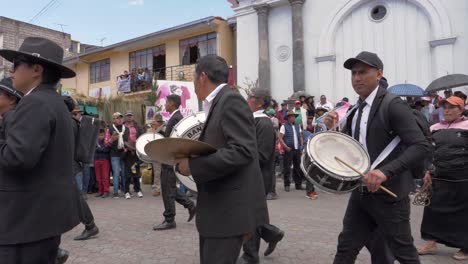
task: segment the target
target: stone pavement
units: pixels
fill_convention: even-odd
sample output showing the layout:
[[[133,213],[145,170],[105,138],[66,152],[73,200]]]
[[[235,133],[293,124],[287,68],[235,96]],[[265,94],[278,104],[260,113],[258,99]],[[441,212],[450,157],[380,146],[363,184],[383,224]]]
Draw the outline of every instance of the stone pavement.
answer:
[[[198,234],[195,227],[194,221],[187,223],[188,213],[182,206],[177,205],[177,229],[157,232],[151,229],[154,224],[162,222],[163,203],[161,197],[152,197],[150,188],[144,185],[145,197],[140,199],[134,197],[130,200],[109,198],[105,199],[89,196],[88,202],[93,212],[100,230],[99,237],[86,241],[73,241],[73,237],[79,234],[84,229],[82,225],[63,235],[61,247],[72,252],[67,263],[74,264],[102,263],[123,264],[134,264],[179,263],[190,264],[199,262],[198,249]],[[318,200],[313,201],[305,198],[305,192],[293,190],[289,193],[283,193],[282,188],[278,188],[280,199],[268,202],[272,224],[276,225],[285,231],[286,235],[273,254],[262,259],[262,263],[269,264],[322,264],[331,263],[336,249],[337,237],[341,229],[341,223],[349,195],[336,195],[320,192]],[[440,253],[436,256],[423,256],[421,259],[423,264],[441,264],[468,263],[453,260],[451,256],[457,250],[440,246]],[[421,222],[423,208],[419,206],[413,206],[412,214],[413,234],[417,244],[422,244],[419,233],[419,226]],[[364,248],[355,263],[370,263],[370,258],[368,253]],[[266,249],[262,242],[261,253]]]

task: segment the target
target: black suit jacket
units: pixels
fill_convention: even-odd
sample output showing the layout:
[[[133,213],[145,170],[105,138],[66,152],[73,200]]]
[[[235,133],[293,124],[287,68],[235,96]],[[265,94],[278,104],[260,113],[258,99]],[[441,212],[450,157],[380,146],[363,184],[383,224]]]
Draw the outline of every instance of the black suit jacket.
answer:
[[[392,100],[389,105],[388,110],[383,116],[389,120],[391,131],[386,131],[384,123],[380,120],[378,112],[382,101],[384,97],[387,93],[386,89],[378,88],[377,94],[371,107],[367,124],[367,134],[366,143],[371,162],[372,163],[392,140],[395,136],[399,136],[402,141],[393,151],[377,168],[387,176],[387,181],[382,184],[394,192],[398,196],[397,200],[405,198],[414,186],[413,178],[410,170],[412,166],[425,158],[430,152],[430,146],[424,135],[416,122],[413,112],[406,102],[397,97]],[[352,135],[352,119],[357,110],[354,110],[348,117],[345,128],[343,132]],[[376,193],[383,194],[384,199],[391,200],[395,199],[380,190]]]
[[[176,110],[176,111],[171,117],[168,121],[166,127],[164,134],[165,137],[170,137],[171,134],[174,127],[179,121],[183,119],[183,117],[181,113],[180,114],[180,110]]]
[[[269,191],[274,175],[275,149],[276,137],[276,133],[272,123],[271,119],[267,117],[256,117],[254,119],[256,131],[256,138],[258,150],[259,158],[259,163],[261,171],[263,178],[265,190],[265,194]]]
[[[179,121],[183,119],[183,117],[179,110],[176,110],[176,111],[171,117],[168,121],[166,127],[164,134],[164,137],[170,137],[171,134],[174,127]],[[165,164],[162,164],[163,167],[168,168],[172,168],[173,166]]]
[[[0,245],[17,244],[35,241],[60,235],[71,229],[79,223],[76,199],[77,192],[72,171],[74,141],[70,114],[63,101],[62,97],[50,85],[40,85],[20,101],[11,120],[5,141],[0,142]]]
[[[218,150],[213,154],[190,159],[190,168],[198,189],[197,212],[196,222],[199,233],[204,237],[225,237],[242,235],[254,231],[257,226],[268,223],[268,211],[266,206],[265,193],[259,164],[253,116],[246,102],[242,96],[225,86],[218,94],[213,101],[199,140],[213,145]]]

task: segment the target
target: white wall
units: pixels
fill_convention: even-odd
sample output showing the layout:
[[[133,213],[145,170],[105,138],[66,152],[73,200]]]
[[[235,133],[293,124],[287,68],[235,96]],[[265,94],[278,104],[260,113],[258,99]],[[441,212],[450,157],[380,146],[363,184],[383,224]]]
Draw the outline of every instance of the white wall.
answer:
[[[288,98],[293,93],[292,46],[292,31],[291,8],[289,4],[287,4],[271,9],[269,15],[269,36],[270,58],[271,83],[272,95],[273,98],[280,101]],[[282,46],[289,47],[290,53],[289,58],[285,61],[280,61],[278,58],[278,48]]]
[[[425,87],[444,72],[441,68],[448,68],[450,73],[461,73],[468,74],[468,1],[464,0],[379,0],[389,5],[389,15],[383,22],[375,23],[369,21],[368,12],[369,3],[377,3],[377,0],[364,1],[348,0],[306,0],[303,8],[305,78],[306,86],[306,93],[317,96],[325,93],[333,102],[345,96],[355,100],[356,96],[351,88],[349,71],[343,70],[342,65],[346,58],[356,55],[360,50],[367,49],[378,52],[383,60],[385,67],[384,72],[391,85],[404,82],[413,83]],[[286,62],[279,62],[275,56],[277,46],[286,45],[292,48],[291,8],[287,1],[283,1],[283,5],[273,7],[270,11],[269,19],[271,74],[272,93],[275,99],[285,99],[292,94],[292,56]],[[238,45],[238,82],[241,86],[245,77],[255,80],[258,76],[258,37],[256,12],[237,17]],[[429,48],[429,41],[434,39],[434,29],[426,10],[422,10],[419,3],[424,1],[439,7],[438,13],[447,15],[452,31],[451,36],[457,36],[455,44]],[[343,17],[344,23],[333,36],[329,52],[318,52],[323,35],[329,28],[331,20],[346,4],[359,3]],[[316,57],[335,54],[337,60],[318,63]],[[244,4],[252,2],[243,0]]]
[[[237,84],[242,87],[248,87],[245,83],[246,79],[252,81],[256,81],[258,78],[258,65],[259,61],[258,44],[258,19],[256,13],[252,13],[237,17]]]

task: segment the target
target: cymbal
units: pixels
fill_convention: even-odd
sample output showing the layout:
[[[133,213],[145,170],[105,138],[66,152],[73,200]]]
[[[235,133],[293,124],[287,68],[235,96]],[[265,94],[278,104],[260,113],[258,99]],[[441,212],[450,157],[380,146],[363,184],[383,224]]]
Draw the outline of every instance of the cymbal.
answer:
[[[146,145],[144,149],[146,153],[152,160],[165,164],[171,165],[175,165],[175,160],[185,158],[207,155],[217,152],[215,148],[209,144],[200,141],[182,138],[164,138],[150,142]]]

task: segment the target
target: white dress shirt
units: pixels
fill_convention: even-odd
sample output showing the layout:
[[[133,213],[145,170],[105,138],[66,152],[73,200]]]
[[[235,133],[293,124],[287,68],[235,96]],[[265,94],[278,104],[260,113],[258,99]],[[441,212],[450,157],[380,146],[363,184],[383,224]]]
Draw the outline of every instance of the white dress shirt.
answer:
[[[205,116],[208,117],[209,112],[212,105],[212,103],[214,99],[220,91],[220,90],[227,84],[223,83],[218,86],[207,96],[203,102],[203,109],[205,113]]]
[[[25,96],[29,95],[36,87],[33,88],[24,95]]]
[[[367,150],[366,135],[367,137],[367,125],[371,108],[377,93],[378,89],[378,86],[364,101],[366,102],[366,106],[363,109],[362,113],[360,126],[359,141],[363,147]],[[354,135],[359,109],[357,109],[353,117],[352,122],[352,134],[354,138]]]
[[[172,117],[175,113],[179,111],[179,109],[178,109],[174,111],[170,114],[170,118],[172,118]]]
[[[294,124],[290,125],[292,126],[294,137],[294,147],[296,150],[300,148],[299,147],[298,137],[295,130],[295,126]],[[284,135],[285,135],[285,128],[283,124],[280,129],[280,133]],[[300,125],[299,127],[299,134],[302,131]],[[299,135],[300,137],[300,134]]]

